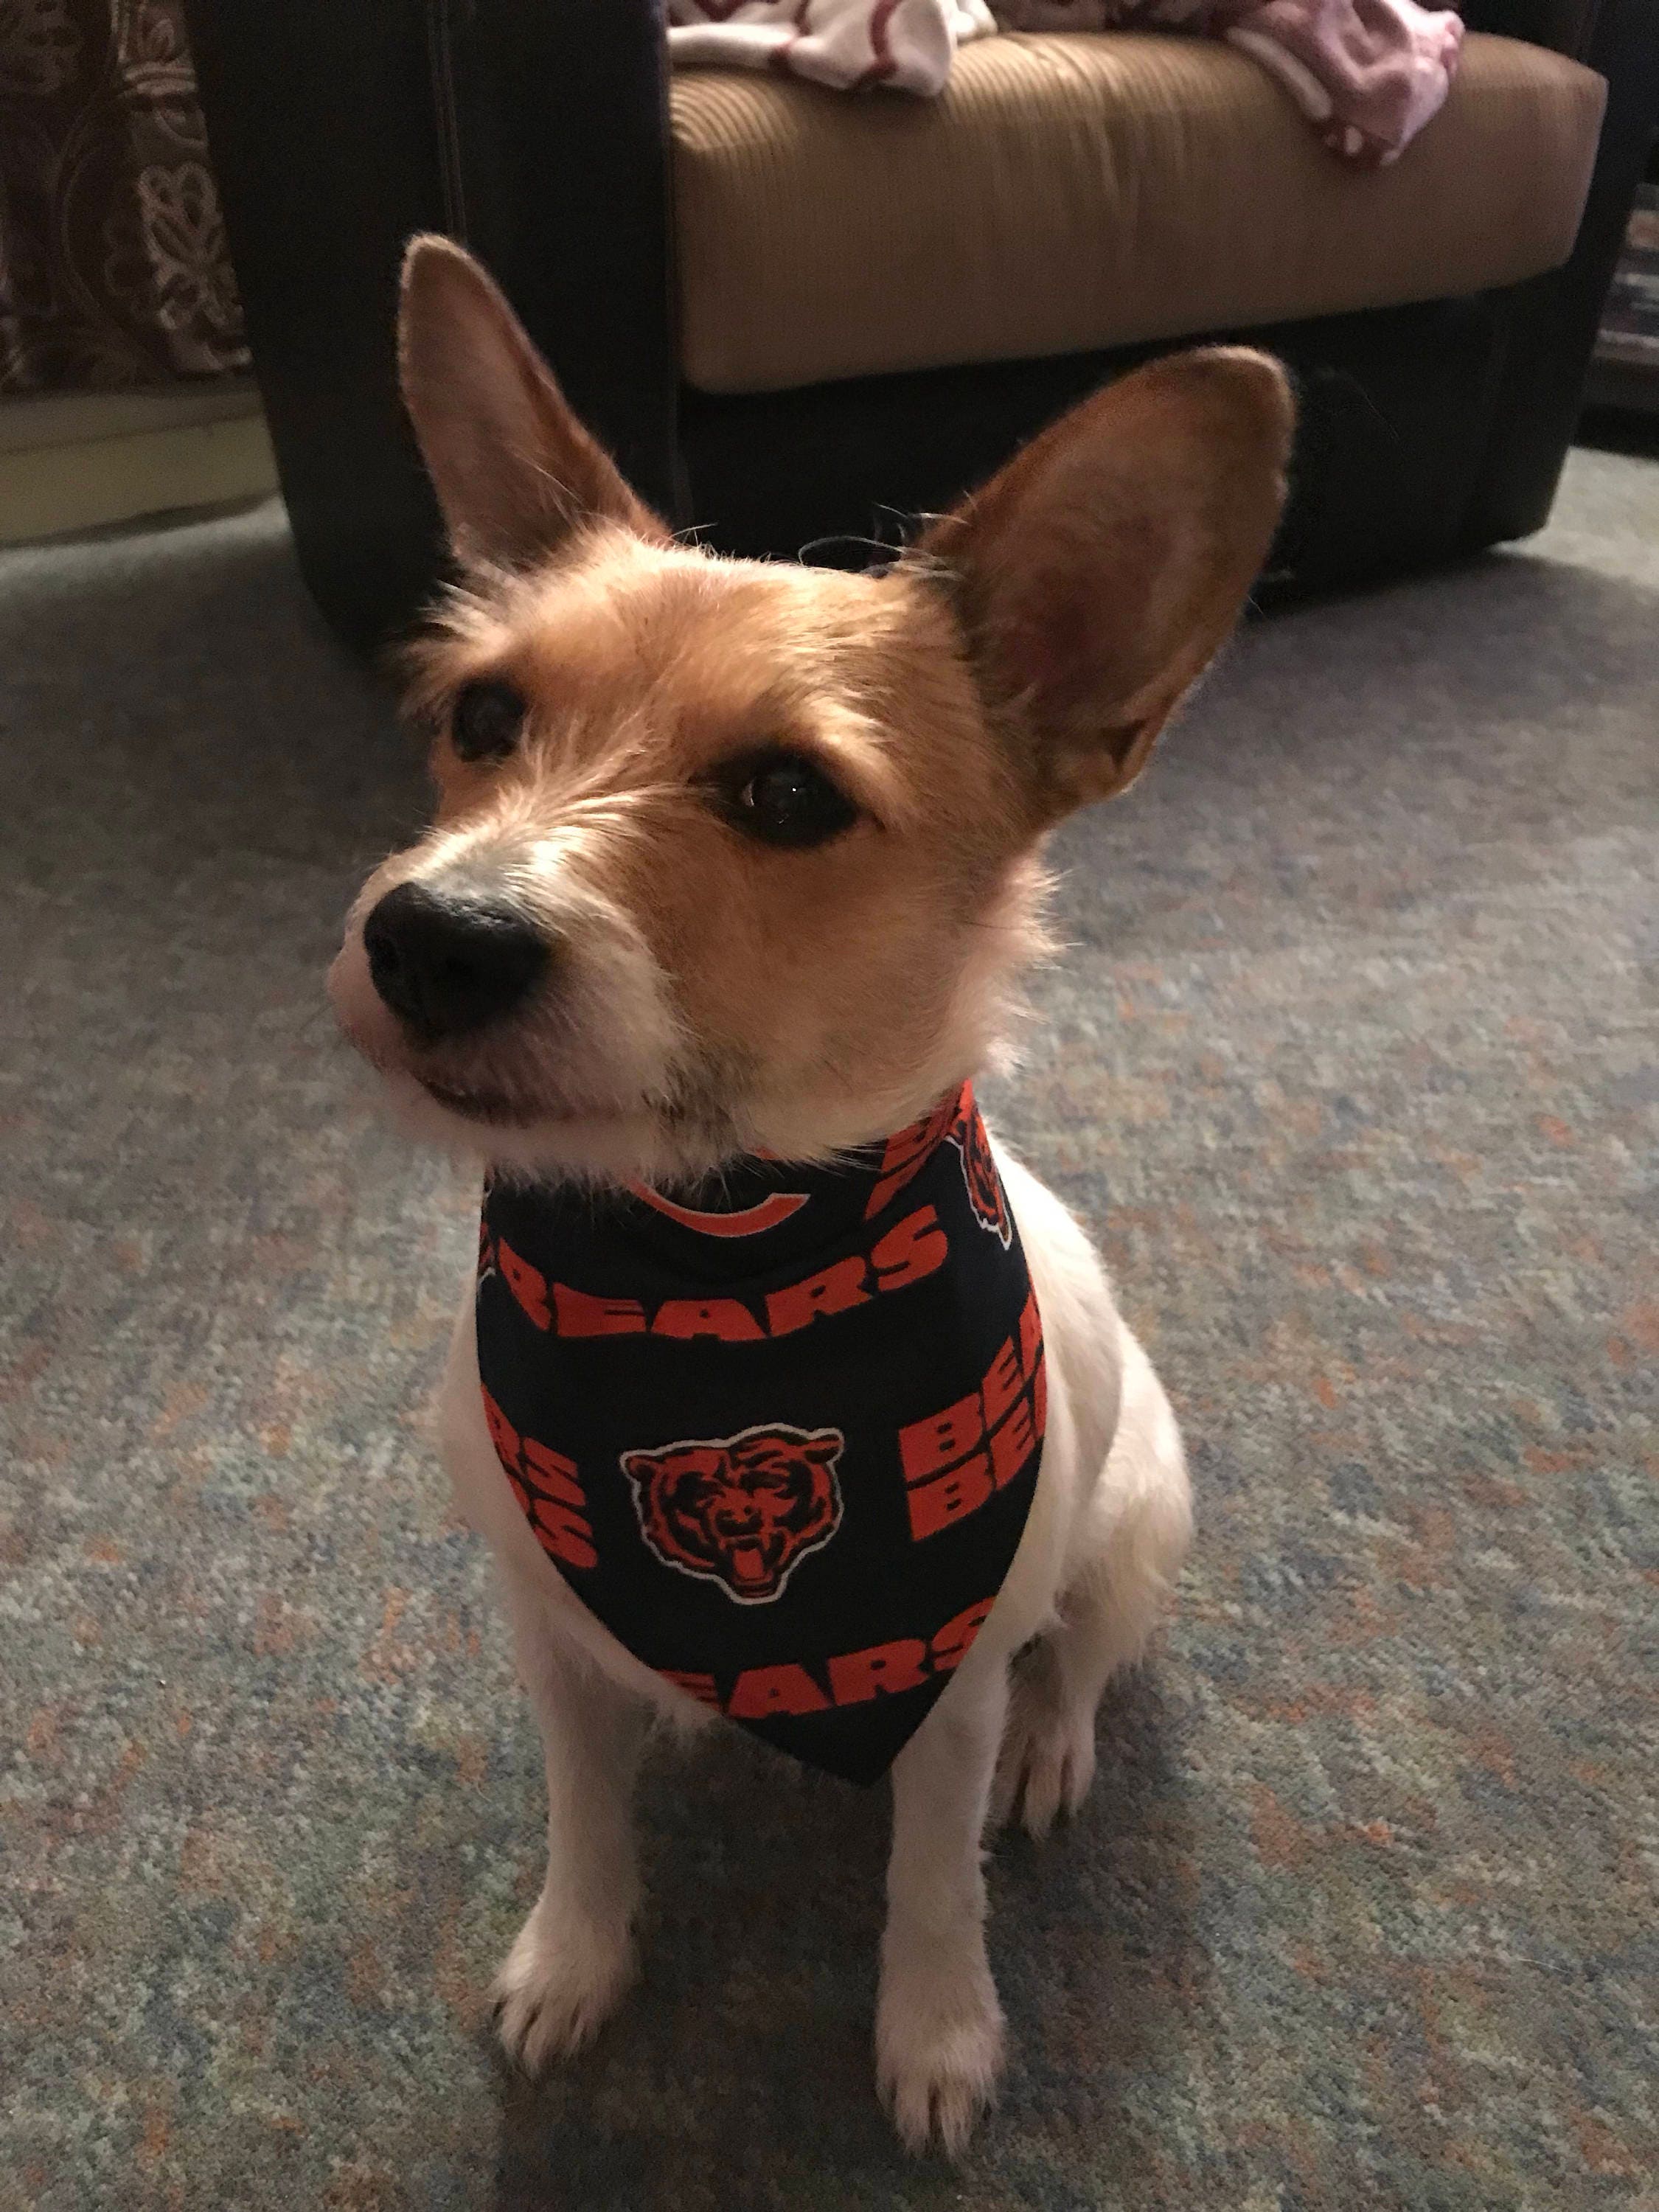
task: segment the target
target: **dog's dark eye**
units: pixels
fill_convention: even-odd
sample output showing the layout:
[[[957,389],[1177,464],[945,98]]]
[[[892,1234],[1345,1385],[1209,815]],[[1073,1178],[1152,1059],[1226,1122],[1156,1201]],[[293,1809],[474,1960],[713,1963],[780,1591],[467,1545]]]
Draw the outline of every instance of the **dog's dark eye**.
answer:
[[[726,811],[735,824],[758,841],[778,848],[803,848],[823,844],[848,829],[856,820],[859,809],[822,769],[803,756],[779,751],[738,766],[726,781]]]
[[[454,750],[460,758],[470,762],[501,758],[511,752],[518,740],[526,711],[526,701],[512,685],[500,679],[480,679],[466,684],[456,697],[452,712],[450,734]]]

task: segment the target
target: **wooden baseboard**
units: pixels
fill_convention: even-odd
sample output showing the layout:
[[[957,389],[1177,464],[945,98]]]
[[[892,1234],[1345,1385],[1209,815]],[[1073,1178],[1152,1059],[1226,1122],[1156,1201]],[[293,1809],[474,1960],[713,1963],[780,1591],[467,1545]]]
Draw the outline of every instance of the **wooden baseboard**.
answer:
[[[169,512],[213,506],[269,494],[276,485],[274,458],[252,380],[236,378],[148,392],[56,395],[0,400],[0,544],[12,544],[100,527]]]

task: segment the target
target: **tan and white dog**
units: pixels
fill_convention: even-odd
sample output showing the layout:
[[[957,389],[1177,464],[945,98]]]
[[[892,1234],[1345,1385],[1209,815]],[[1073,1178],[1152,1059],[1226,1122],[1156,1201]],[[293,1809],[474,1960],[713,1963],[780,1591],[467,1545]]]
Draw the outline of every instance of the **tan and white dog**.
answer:
[[[1071,809],[1122,790],[1233,624],[1279,517],[1292,410],[1280,369],[1255,352],[1210,349],[1158,361],[1095,395],[1048,429],[885,574],[860,575],[716,558],[675,542],[577,422],[495,286],[458,247],[423,238],[407,258],[400,330],[404,392],[464,577],[418,653],[413,701],[434,729],[434,826],[372,874],[349,917],[330,986],[342,1024],[423,1132],[511,1172],[665,1186],[749,1155],[817,1162],[901,1128],[997,1054],[1020,972],[1042,949],[1042,837]],[[1141,1653],[1189,1541],[1189,1488],[1175,1418],[1081,1229],[1030,1171],[998,1153],[1044,1323],[1048,1382],[1048,1433],[1024,1536],[988,1622],[892,1769],[894,1823],[875,2039],[878,2083],[906,2142],[959,2148],[998,2081],[1004,2028],[985,1951],[981,1831],[1017,1812],[1036,1835],[1088,1789],[1102,1689]],[[463,1512],[491,1541],[545,1752],[550,1814],[547,1880],[495,1985],[502,2040],[530,2068],[581,2045],[632,1979],[638,1886],[629,1806],[636,1761],[653,1717],[699,1726],[709,1714],[622,1648],[555,1572],[508,1487],[482,1407],[469,1296],[441,1393],[443,1449]]]

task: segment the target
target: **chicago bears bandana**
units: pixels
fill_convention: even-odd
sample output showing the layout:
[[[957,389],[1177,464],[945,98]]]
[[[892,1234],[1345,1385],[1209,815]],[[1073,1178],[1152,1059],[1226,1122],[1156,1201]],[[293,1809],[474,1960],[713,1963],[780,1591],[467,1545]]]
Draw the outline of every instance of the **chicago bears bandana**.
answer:
[[[639,1659],[698,1698],[802,1761],[860,1783],[878,1780],[932,1707],[989,1612],[1015,1555],[1035,1492],[1047,1408],[1041,1322],[1024,1257],[970,1087],[915,1124],[831,1167],[744,1160],[709,1188],[672,1198],[638,1184],[611,1194],[491,1180],[484,1195],[477,1289],[478,1346],[485,1414],[503,1468],[542,1547],[587,1608]]]

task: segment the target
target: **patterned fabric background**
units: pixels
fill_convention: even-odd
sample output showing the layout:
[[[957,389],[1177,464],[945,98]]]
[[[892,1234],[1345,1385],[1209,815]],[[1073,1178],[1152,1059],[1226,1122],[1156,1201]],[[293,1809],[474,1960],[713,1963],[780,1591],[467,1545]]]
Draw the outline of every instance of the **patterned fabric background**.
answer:
[[[231,267],[179,0],[0,0],[0,392],[138,386],[246,368],[240,306]]]
[[[991,1952],[1012,2031],[1007,2093],[960,2170],[903,2157],[873,2100],[870,2053],[886,1797],[808,1775],[731,1735],[650,1760],[643,1796],[646,1979],[588,2057],[532,2089],[495,2063],[482,1994],[542,1875],[543,1778],[479,1547],[452,1517],[422,1408],[477,1243],[473,1181],[395,1134],[331,1029],[320,980],[361,870],[416,817],[420,769],[374,690],[321,637],[271,514],[0,562],[0,2212],[1656,2212],[1659,2151],[1659,1464],[1656,818],[1659,818],[1659,464],[1577,456],[1559,521],[1534,550],[1262,623],[1245,635],[1132,797],[1066,831],[1060,957],[1043,980],[1028,1069],[986,1109],[1099,1237],[1188,1430],[1200,1525],[1177,1613],[1148,1668],[1104,1713],[1097,1788],[1076,1824],[993,1854]]]

